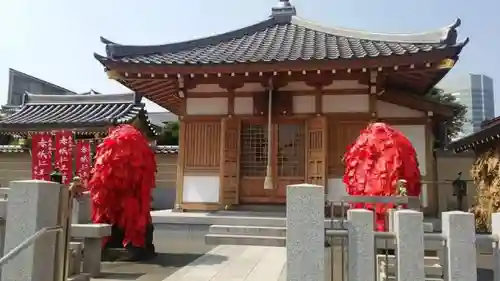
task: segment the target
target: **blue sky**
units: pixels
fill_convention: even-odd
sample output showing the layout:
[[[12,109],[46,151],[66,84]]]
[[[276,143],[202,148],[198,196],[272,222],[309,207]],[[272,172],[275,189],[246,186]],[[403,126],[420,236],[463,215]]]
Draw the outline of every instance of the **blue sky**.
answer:
[[[6,102],[9,67],[19,70],[75,91],[83,92],[91,88],[104,93],[122,92],[127,90],[117,83],[107,79],[100,64],[93,57],[94,52],[104,54],[104,47],[99,40],[99,35],[119,43],[140,45],[167,43],[207,36],[246,26],[269,17],[271,7],[279,0],[194,0],[184,1],[162,0],[93,0],[79,1],[57,0],[2,0],[0,6],[0,103]],[[500,31],[500,1],[490,0],[467,1],[463,0],[346,0],[342,1],[326,0],[291,0],[297,9],[298,15],[306,19],[329,25],[378,32],[420,32],[437,29],[452,23],[459,16],[463,23],[459,30],[461,38],[470,37],[471,41],[462,54],[461,60],[452,74],[472,72],[490,75],[495,81],[497,96],[496,112],[500,113]],[[158,106],[148,106],[149,110],[158,111]]]

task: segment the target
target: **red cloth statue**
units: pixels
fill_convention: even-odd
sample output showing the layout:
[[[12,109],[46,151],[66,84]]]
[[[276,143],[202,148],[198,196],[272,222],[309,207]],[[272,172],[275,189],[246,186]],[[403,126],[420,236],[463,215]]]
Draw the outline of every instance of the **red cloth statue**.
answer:
[[[109,134],[97,147],[95,161],[88,184],[91,196],[92,206],[92,222],[97,223],[107,223],[120,230],[124,247],[133,247],[144,248],[146,244],[151,242],[146,241],[146,235],[147,229],[151,224],[150,206],[152,189],[155,185],[156,163],[155,156],[147,140],[140,131],[130,125],[120,125],[110,130]]]
[[[421,191],[420,173],[415,149],[409,140],[399,131],[383,123],[372,123],[365,129],[361,133],[353,145],[349,147],[344,156],[345,172],[343,179],[348,194],[354,196],[398,196],[397,181],[401,179],[406,180],[407,196],[419,196]],[[385,230],[385,218],[386,210],[395,207],[391,204],[367,204],[360,203],[352,205],[355,208],[364,208],[374,210],[376,217],[376,226],[377,230],[381,231]]]

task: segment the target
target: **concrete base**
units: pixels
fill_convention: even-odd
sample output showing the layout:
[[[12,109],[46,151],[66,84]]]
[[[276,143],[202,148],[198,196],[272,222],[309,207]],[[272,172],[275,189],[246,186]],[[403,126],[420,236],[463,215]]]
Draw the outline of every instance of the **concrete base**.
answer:
[[[187,212],[181,213],[171,210],[151,211],[153,222],[156,225],[170,225],[174,227],[189,225],[205,225],[210,227],[205,239],[206,245],[250,245],[261,246],[284,247],[286,243],[286,217],[285,212],[245,211],[226,211],[204,212]],[[332,219],[325,219],[325,228],[342,229],[341,222],[339,218]],[[433,232],[435,228],[434,225],[440,220],[424,221],[424,228],[425,232]]]
[[[151,213],[153,224],[171,224],[206,225],[244,226],[271,227],[286,227],[286,212],[269,212],[247,211],[225,211],[203,212],[176,212],[173,210],[160,210],[158,211],[152,211]],[[424,218],[424,232],[435,232],[438,225],[440,230],[440,220],[436,218]],[[340,218],[334,218],[333,220],[329,219],[325,219],[325,228],[340,228]]]

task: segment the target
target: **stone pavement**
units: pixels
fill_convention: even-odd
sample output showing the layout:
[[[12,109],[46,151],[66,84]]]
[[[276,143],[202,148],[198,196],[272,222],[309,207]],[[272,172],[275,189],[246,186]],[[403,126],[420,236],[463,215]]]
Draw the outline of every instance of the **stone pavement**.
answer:
[[[184,266],[192,262],[215,247],[205,244],[204,237],[208,230],[208,226],[192,227],[186,228],[176,227],[172,228],[159,226],[155,226],[154,237],[154,242],[156,249],[159,254],[156,258],[146,263],[118,262],[104,262],[102,268],[102,274],[101,278],[95,278],[91,281],[161,281]]]
[[[222,245],[217,247],[200,258],[181,269],[162,281],[259,281],[263,280],[270,281],[278,281],[285,280],[286,249],[277,247],[245,246]]]
[[[263,280],[272,281],[285,281],[286,248],[273,247],[246,246],[221,245],[181,268],[173,266],[175,263],[174,255],[169,257],[165,256],[165,262],[170,261],[164,266],[155,262],[148,265],[144,264],[130,263],[110,263],[104,265],[104,270],[109,272],[101,278],[91,279],[95,281],[123,281],[127,280],[144,281],[259,281]],[[190,256],[183,257],[179,254],[178,258],[179,266]]]

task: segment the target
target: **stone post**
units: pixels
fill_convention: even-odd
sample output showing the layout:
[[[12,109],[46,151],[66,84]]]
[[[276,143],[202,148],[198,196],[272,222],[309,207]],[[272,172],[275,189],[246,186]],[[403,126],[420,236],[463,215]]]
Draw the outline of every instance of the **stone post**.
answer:
[[[446,252],[448,264],[446,272],[446,280],[461,281],[466,281],[477,280],[476,245],[475,222],[473,214],[460,211],[453,211],[449,212],[444,212],[442,216],[442,233],[447,239]]]
[[[423,213],[411,210],[399,210],[394,213],[394,230],[396,235],[397,247],[397,280],[425,281],[424,260],[424,242]]]
[[[7,226],[4,255],[22,243],[28,238],[44,227],[52,227],[57,226],[58,220],[59,196],[61,189],[61,185],[57,183],[35,180],[24,180],[20,181],[11,181],[7,209],[7,217],[6,222]],[[54,232],[43,236],[4,265],[2,269],[2,281],[45,281],[54,279],[56,239],[56,233]]]
[[[493,247],[493,252],[492,254],[494,270],[494,281],[500,281],[500,242],[496,242],[496,247]],[[492,234],[494,235],[498,235],[500,238],[500,213],[493,213],[492,216]]]
[[[75,224],[84,224],[91,223],[91,210],[90,193],[86,192],[80,197],[72,199],[73,200],[72,219],[72,223]]]
[[[348,256],[349,266],[349,281],[375,281],[376,270],[375,269],[375,250],[374,227],[374,219],[372,211],[361,209],[348,210],[347,217],[349,222],[348,233],[349,257]]]
[[[309,280],[320,281],[325,280],[325,217],[324,213],[325,197],[325,192],[324,187],[316,185],[307,184],[287,185],[286,223],[287,229],[286,235],[287,267],[287,281],[302,281]]]

